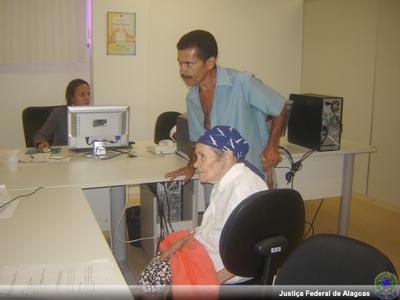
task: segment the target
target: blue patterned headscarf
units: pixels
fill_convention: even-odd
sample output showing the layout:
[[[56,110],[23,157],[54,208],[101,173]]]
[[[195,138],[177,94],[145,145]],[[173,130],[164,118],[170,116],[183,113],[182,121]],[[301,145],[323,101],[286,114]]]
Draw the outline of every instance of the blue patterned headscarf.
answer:
[[[237,130],[229,126],[218,125],[212,128],[207,131],[201,136],[197,142],[203,144],[219,149],[223,151],[231,150],[235,156],[239,160],[243,160],[248,152],[249,146],[245,139],[243,138]]]

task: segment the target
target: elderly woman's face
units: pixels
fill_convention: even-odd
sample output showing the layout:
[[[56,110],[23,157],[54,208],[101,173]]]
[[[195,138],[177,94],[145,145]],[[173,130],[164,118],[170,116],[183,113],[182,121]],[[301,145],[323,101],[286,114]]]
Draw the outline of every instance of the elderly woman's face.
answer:
[[[226,171],[224,167],[224,163],[223,158],[216,153],[213,148],[204,144],[197,143],[195,147],[195,152],[197,156],[197,159],[194,166],[197,170],[200,182],[205,183],[216,183],[225,175]]]

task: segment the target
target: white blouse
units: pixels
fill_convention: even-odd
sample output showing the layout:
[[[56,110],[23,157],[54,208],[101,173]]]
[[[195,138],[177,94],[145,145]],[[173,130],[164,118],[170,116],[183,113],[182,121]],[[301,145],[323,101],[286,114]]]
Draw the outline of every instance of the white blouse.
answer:
[[[249,196],[259,191],[268,189],[266,183],[257,175],[242,163],[237,163],[230,169],[218,183],[214,185],[213,189],[210,196],[210,203],[203,216],[201,225],[195,229],[195,237],[207,250],[217,272],[224,268],[219,251],[219,245],[221,233],[224,225],[230,214],[238,204]]]

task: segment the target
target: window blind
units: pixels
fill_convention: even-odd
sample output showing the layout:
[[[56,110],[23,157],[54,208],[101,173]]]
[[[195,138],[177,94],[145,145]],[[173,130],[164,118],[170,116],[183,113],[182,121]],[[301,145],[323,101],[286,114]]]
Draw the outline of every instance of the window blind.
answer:
[[[86,43],[87,39],[86,16],[86,0],[0,0],[0,64],[50,64],[83,63],[88,61],[88,57]]]

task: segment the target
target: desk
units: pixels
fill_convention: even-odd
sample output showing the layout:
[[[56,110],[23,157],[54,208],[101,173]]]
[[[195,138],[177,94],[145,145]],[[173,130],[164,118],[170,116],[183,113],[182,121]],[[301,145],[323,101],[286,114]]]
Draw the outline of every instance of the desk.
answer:
[[[20,164],[18,172],[11,172],[2,167],[0,171],[0,184],[5,184],[9,190],[16,191],[35,188],[39,186],[52,187],[76,187],[85,188],[110,187],[111,201],[111,232],[125,238],[125,224],[123,219],[117,233],[118,222],[124,210],[126,195],[126,185],[168,181],[163,175],[168,172],[186,165],[187,161],[176,155],[166,155],[162,157],[157,157],[147,152],[145,147],[149,143],[139,143],[134,146],[134,151],[140,155],[136,158],[128,158],[124,155],[108,160],[89,159],[81,154],[71,158],[69,162],[57,162],[45,164],[27,165]],[[351,195],[354,155],[358,153],[366,153],[374,151],[374,147],[354,144],[344,141],[340,151],[315,152],[304,161],[302,170],[295,177],[294,188],[300,192],[305,200],[341,196],[341,205],[340,209],[338,233],[346,236],[347,232]],[[112,238],[112,250],[117,261],[122,262],[126,260],[126,245]],[[295,161],[299,159],[308,149],[288,143],[283,139],[281,145],[285,146],[292,154]],[[288,170],[276,168],[276,181],[278,187],[287,187],[284,175]],[[193,197],[193,204],[192,209],[193,217],[192,224],[194,228],[197,224],[197,197]],[[289,166],[285,158],[279,166]]]
[[[109,247],[104,238],[83,193],[80,188],[74,188],[48,188],[39,190],[33,195],[19,199],[16,209],[10,218],[0,220],[1,253],[0,258],[0,267],[8,266],[33,265],[63,265],[80,264],[96,260],[106,261],[111,266],[111,275],[107,278],[107,282],[100,285],[114,286],[114,292],[120,297],[130,299],[131,294],[123,276],[114,259]],[[31,192],[27,190],[23,192],[19,191],[10,192],[11,197]]]
[[[341,197],[338,227],[338,234],[347,235],[351,200],[354,158],[355,154],[364,153],[369,153],[375,151],[374,147],[353,143],[346,141],[342,141],[340,150],[336,151],[313,152],[302,164],[302,169],[295,174],[293,187],[300,192],[304,200],[318,199],[332,197]],[[275,180],[278,188],[288,187],[285,177],[285,175],[289,170],[284,168],[290,165],[288,159],[284,157],[282,161],[275,170]],[[285,139],[281,139],[281,146],[285,147],[291,154],[295,162],[299,160],[310,149],[288,143]]]
[[[118,224],[125,208],[126,192],[126,185],[168,181],[163,175],[168,172],[186,165],[187,161],[177,155],[155,156],[145,150],[148,143],[143,143],[134,144],[133,151],[139,155],[135,158],[130,158],[123,154],[110,160],[102,160],[86,157],[82,152],[72,157],[67,161],[59,161],[48,163],[25,164],[20,162],[18,171],[13,172],[6,169],[4,165],[0,168],[0,184],[4,184],[9,191],[18,191],[29,190],[40,186],[56,188],[72,187],[87,188],[110,187],[111,209],[111,229],[112,237],[118,235],[121,239],[126,237],[125,221],[124,217],[119,227]],[[122,269],[127,269],[126,258],[126,244],[116,238],[112,238],[112,249],[115,258],[120,264]],[[197,198],[193,197],[193,223],[193,227],[197,225]]]

